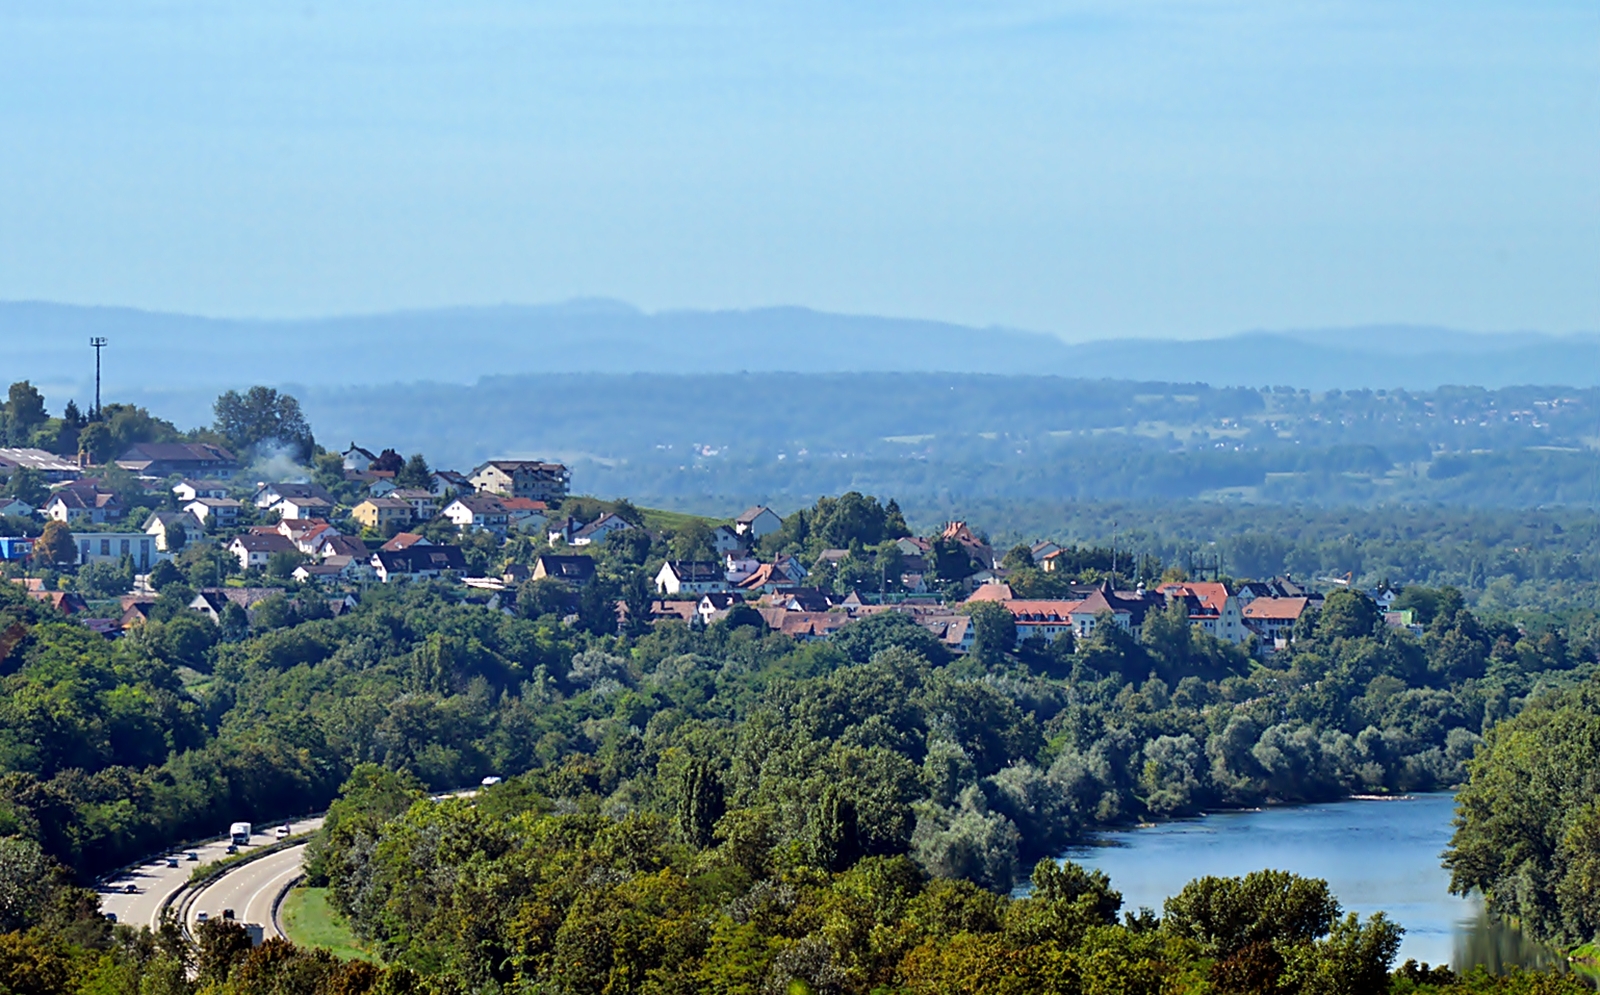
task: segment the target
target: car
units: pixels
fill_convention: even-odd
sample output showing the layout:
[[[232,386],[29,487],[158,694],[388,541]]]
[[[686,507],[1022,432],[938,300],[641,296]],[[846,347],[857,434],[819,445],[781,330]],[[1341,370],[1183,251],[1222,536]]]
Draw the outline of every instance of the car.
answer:
[[[227,847],[225,852],[229,855],[237,854],[239,851],[239,847],[234,844],[229,844]]]
[[[234,920],[234,910],[230,908],[226,908],[222,910],[222,918],[225,920]]]
[[[502,778],[495,776],[487,776],[480,782],[482,786],[486,787],[495,785],[502,782]]]
[[[198,862],[200,858],[198,852],[190,851],[185,854],[185,859],[190,862]]]
[[[108,912],[103,914],[105,919],[112,924],[118,923],[118,919],[116,913]]]
[[[291,832],[290,826],[286,824],[286,825],[278,827],[276,831],[276,836],[281,839],[288,836]]]
[[[177,857],[169,857],[166,861],[166,866],[169,868],[176,868],[180,865]]]
[[[197,911],[195,919],[197,923],[204,923],[208,921],[208,913],[204,911]]]
[[[122,890],[127,894],[136,894],[137,892],[136,884],[130,883],[124,886]]]

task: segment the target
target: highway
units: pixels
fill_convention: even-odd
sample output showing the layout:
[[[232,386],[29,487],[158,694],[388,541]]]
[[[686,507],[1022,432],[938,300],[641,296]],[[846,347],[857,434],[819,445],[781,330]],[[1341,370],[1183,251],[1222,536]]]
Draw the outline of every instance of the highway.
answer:
[[[235,920],[242,923],[258,923],[263,927],[264,939],[282,935],[274,921],[273,909],[278,899],[301,874],[306,845],[302,843],[239,866],[218,878],[187,903],[184,913],[187,927],[193,932],[202,911],[212,918],[220,917],[225,909],[231,909]]]
[[[224,858],[229,841],[225,838],[182,850],[175,850],[108,880],[100,889],[102,911],[116,916],[118,922],[135,927],[147,926],[153,929],[159,927],[161,910],[186,886],[195,868]],[[241,853],[276,842],[275,830],[282,822],[264,826],[267,831],[253,834],[248,845],[239,849]],[[295,834],[311,831],[320,826],[321,818],[290,823]],[[167,867],[167,856],[177,856],[177,867]],[[198,861],[187,861],[185,854],[192,851],[200,857]],[[297,853],[295,867],[303,846],[284,851]],[[136,888],[134,893],[126,893],[126,887],[130,883]],[[223,876],[224,882],[239,871]],[[253,861],[240,869],[253,866]]]
[[[227,857],[227,838],[184,849],[177,849],[107,880],[100,889],[101,911],[115,916],[118,922],[134,927],[159,928],[162,910],[170,904],[175,915],[181,915],[191,932],[201,911],[214,919],[230,908],[236,921],[261,924],[265,938],[282,935],[272,917],[273,904],[300,874],[306,844],[298,844],[231,868],[197,893],[185,890],[195,869]],[[240,847],[241,854],[276,842],[279,823],[263,824],[266,831],[253,834],[247,846]],[[322,826],[323,816],[289,822],[293,835],[313,832]],[[470,788],[432,796],[434,802],[457,797],[474,798],[479,788]],[[177,867],[166,866],[169,856],[177,858]],[[187,860],[187,852],[197,853],[197,861]],[[125,891],[128,884],[134,885],[134,893]]]

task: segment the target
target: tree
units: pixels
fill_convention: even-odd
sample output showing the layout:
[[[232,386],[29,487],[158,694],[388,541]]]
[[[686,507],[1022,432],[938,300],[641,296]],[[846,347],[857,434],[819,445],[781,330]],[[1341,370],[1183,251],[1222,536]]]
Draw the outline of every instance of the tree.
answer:
[[[884,518],[883,535],[886,540],[895,540],[913,535],[896,500],[891,498],[884,508]]]
[[[857,808],[854,801],[836,785],[831,784],[826,787],[811,818],[809,846],[813,863],[826,870],[838,872],[850,868],[862,855]]]
[[[1317,635],[1324,639],[1353,638],[1372,635],[1381,618],[1377,605],[1362,592],[1342,589],[1328,595],[1320,612],[1316,626]]]
[[[290,578],[298,567],[304,562],[304,558],[300,553],[290,550],[282,550],[272,554],[268,559],[265,570],[267,576],[281,580]]]
[[[14,446],[27,446],[34,430],[44,424],[48,419],[43,396],[29,381],[25,380],[11,384],[5,409],[10,444]]]
[[[652,618],[653,595],[650,585],[642,571],[633,571],[623,583],[623,600],[627,615],[626,622],[627,633],[635,638],[649,631]],[[613,538],[617,535],[626,533],[613,533]]]
[[[49,498],[49,489],[43,474],[36,470],[28,467],[19,467],[11,476],[6,485],[5,492],[6,496],[23,501],[36,509],[41,507]]]
[[[516,605],[517,613],[523,618],[536,619],[545,615],[565,616],[575,610],[576,602],[571,587],[563,581],[552,577],[543,577],[525,581],[517,588]]]
[[[224,606],[219,616],[219,639],[228,642],[237,642],[247,637],[250,627],[249,616],[245,609],[235,602],[230,600]]]
[[[184,574],[169,560],[164,559],[157,562],[151,569],[148,575],[148,582],[153,589],[159,592],[169,584],[184,580]]]
[[[393,448],[385,448],[371,464],[371,470],[397,474],[405,468],[405,460]]]
[[[51,895],[51,887],[56,875],[55,869],[37,842],[13,837],[0,837],[0,931],[9,932],[28,928],[38,922]]]
[[[1016,623],[1011,611],[999,603],[990,601],[972,602],[966,609],[974,631],[974,640],[971,653],[976,660],[986,666],[999,666],[1016,645]]]
[[[670,551],[674,559],[683,560],[706,560],[714,558],[714,551],[711,527],[703,520],[696,518],[690,520],[677,530],[669,544]]]
[[[620,627],[615,592],[611,584],[598,577],[579,590],[577,610],[579,627],[595,636],[615,635]]]
[[[713,830],[725,811],[722,786],[712,766],[706,760],[696,759],[686,765],[681,776],[677,817],[677,824],[680,835],[688,843],[698,849],[707,849],[713,843]]]
[[[1203,877],[1192,881],[1165,903],[1162,929],[1174,935],[1198,941],[1218,957],[1227,957],[1255,942],[1302,944],[1327,935],[1342,911],[1325,881],[1276,870],[1263,870],[1241,877]]]
[[[197,966],[200,982],[212,985],[220,985],[226,982],[234,967],[248,957],[252,948],[250,937],[244,928],[237,923],[217,917],[199,925],[194,932],[198,951]]]
[[[215,430],[237,449],[251,449],[263,444],[287,447],[299,461],[309,460],[314,450],[314,441],[311,430],[295,398],[264,386],[253,386],[243,395],[231,390],[219,396],[214,405]]]
[[[730,631],[739,628],[754,628],[760,630],[766,627],[766,621],[757,610],[741,601],[732,605],[724,616],[714,624]]]
[[[431,476],[432,472],[427,461],[422,453],[416,453],[411,455],[402,469],[397,472],[395,479],[396,485],[403,488],[415,488],[428,489],[431,485]]]
[[[89,424],[78,434],[78,450],[80,455],[86,457],[88,461],[94,464],[103,464],[115,454],[116,440],[109,427],[103,422],[97,421]]]
[[[649,533],[640,528],[629,528],[612,532],[607,535],[602,545],[608,557],[613,557],[620,562],[635,566],[642,566],[649,557],[652,545],[652,539]]]
[[[78,555],[78,550],[68,525],[63,522],[52,520],[46,524],[40,537],[34,544],[34,558],[47,565],[67,565],[76,562]]]
[[[119,562],[101,561],[88,564],[81,567],[78,574],[79,589],[89,597],[110,598],[124,594],[131,590],[134,580],[134,567],[131,557],[125,555]]]

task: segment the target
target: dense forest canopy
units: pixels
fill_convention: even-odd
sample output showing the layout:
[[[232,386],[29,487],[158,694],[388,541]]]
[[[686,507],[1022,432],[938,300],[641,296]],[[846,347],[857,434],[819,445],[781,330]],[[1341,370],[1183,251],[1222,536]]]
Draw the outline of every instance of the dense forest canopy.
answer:
[[[1564,943],[1594,938],[1589,756],[1600,621],[1592,610],[1593,525],[1569,511],[1505,514],[1426,507],[1357,512],[1186,505],[1187,516],[1134,505],[1076,508],[1056,521],[1101,541],[1066,549],[1056,572],[1042,571],[1026,548],[995,547],[1018,594],[1061,598],[1072,584],[1339,571],[1383,579],[1416,626],[1394,625],[1358,582],[1338,585],[1273,654],[1207,636],[1177,600],[1132,631],[1104,623],[1088,635],[1018,641],[1011,613],[990,602],[967,606],[976,640],[960,654],[904,613],[873,613],[813,643],[775,633],[752,608],[703,626],[652,617],[649,580],[668,557],[710,557],[710,521],[576,496],[558,510],[588,521],[605,511],[637,526],[586,549],[596,577],[577,590],[545,577],[489,595],[448,580],[368,587],[337,613],[270,564],[249,577],[280,589],[247,612],[231,604],[214,621],[189,610],[194,594],[242,569],[205,542],[185,546],[153,573],[148,622],[111,641],[8,582],[0,588],[0,897],[13,932],[0,934],[0,982],[13,991],[789,991],[1183,991],[1329,993],[1567,983],[1466,979],[1412,965],[1390,976],[1399,932],[1389,921],[1346,917],[1321,883],[1279,874],[1197,881],[1160,910],[1123,910],[1113,882],[1051,858],[1097,829],[1228,808],[1441,789],[1467,782],[1453,863],[1458,886],[1485,888],[1493,904]],[[356,968],[277,942],[251,953],[225,925],[202,930],[196,963],[179,937],[107,930],[84,883],[141,855],[224,827],[329,807],[307,870],[385,965]],[[74,429],[85,447],[117,425],[133,439],[207,439],[252,460],[289,461],[346,502],[363,489],[315,440],[295,398],[266,389],[219,398],[214,427],[186,435],[142,410],[109,404],[101,419],[49,414],[23,384],[3,410],[31,443]],[[900,503],[851,490],[792,510],[754,553],[797,556],[836,594],[889,581],[916,520]],[[471,574],[498,574],[551,548],[544,537],[460,533],[440,519],[422,533],[460,546]],[[955,594],[975,567],[948,536],[934,535],[924,559],[937,589]],[[50,564],[39,579],[100,595],[132,578]],[[429,460],[385,448],[379,457],[404,481],[427,480]],[[502,779],[470,801],[432,802],[426,793],[476,784]],[[152,498],[129,474],[106,473],[135,502]],[[41,486],[19,473],[6,486]]]

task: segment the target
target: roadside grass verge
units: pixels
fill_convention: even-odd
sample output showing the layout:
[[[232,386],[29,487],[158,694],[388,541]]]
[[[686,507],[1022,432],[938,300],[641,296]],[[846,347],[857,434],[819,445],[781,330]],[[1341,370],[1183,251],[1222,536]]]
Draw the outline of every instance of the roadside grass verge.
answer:
[[[280,919],[289,940],[300,947],[325,949],[338,958],[346,960],[364,960],[378,964],[379,958],[355,936],[344,919],[331,905],[326,888],[295,887],[284,899],[280,912]]]

